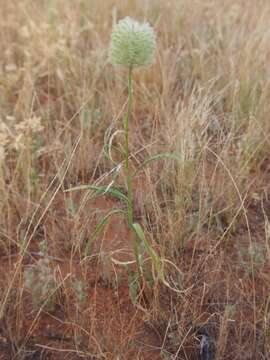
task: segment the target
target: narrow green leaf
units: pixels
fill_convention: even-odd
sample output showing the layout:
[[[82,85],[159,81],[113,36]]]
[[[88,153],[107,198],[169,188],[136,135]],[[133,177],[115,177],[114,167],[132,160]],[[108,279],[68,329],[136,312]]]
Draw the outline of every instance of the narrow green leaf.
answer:
[[[162,267],[162,263],[159,256],[158,255],[149,243],[146,238],[143,230],[140,224],[136,223],[134,223],[133,222],[132,227],[140,240],[141,240],[147,252],[150,257],[159,276],[162,281],[164,280],[164,276]]]
[[[104,154],[104,158],[107,160],[110,160],[109,153],[109,144],[105,143],[107,144],[104,144],[103,149]]]
[[[142,163],[134,173],[132,176],[134,176],[145,167],[145,166],[154,161],[159,160],[163,158],[170,158],[174,160],[181,160],[181,159],[178,154],[172,153],[160,153],[162,154],[157,154],[148,158],[142,162]]]
[[[130,266],[128,265],[126,266],[128,274],[128,279],[129,293],[133,304],[136,304],[139,288],[139,281],[137,275],[132,271]]]
[[[115,197],[126,202],[128,202],[128,198],[127,197],[122,191],[115,187],[111,186],[99,186],[88,184],[84,185],[81,185],[65,190],[65,192],[69,192],[81,190],[94,190],[96,194],[100,195],[107,194]]]
[[[154,284],[154,280],[153,276],[152,271],[145,266],[144,265],[143,274],[143,275],[149,288],[153,288]]]

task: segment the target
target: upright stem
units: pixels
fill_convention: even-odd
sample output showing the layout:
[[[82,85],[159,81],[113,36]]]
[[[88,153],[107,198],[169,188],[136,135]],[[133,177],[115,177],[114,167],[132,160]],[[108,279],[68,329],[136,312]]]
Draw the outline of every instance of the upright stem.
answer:
[[[128,224],[131,229],[133,222],[133,203],[132,182],[132,178],[131,173],[129,169],[129,119],[131,114],[132,106],[132,66],[130,66],[128,76],[128,105],[127,112],[124,118],[125,143],[124,147],[125,161],[125,172],[127,187],[128,206],[127,210],[128,220]],[[133,244],[135,258],[136,258],[137,269],[140,278],[142,277],[142,273],[140,264],[139,251],[139,246],[137,241],[135,240]]]
[[[124,118],[125,143],[125,150],[124,148],[125,156],[125,173],[127,185],[128,197],[128,222],[130,227],[133,223],[133,208],[132,187],[132,178],[130,174],[129,167],[129,119],[131,114],[132,104],[132,66],[129,67],[128,80],[128,107],[127,112]]]

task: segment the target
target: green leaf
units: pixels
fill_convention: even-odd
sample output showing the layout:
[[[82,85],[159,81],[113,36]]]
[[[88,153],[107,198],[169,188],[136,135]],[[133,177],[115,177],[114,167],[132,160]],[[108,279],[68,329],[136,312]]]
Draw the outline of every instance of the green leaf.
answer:
[[[153,276],[152,271],[145,266],[144,265],[143,274],[143,275],[149,288],[153,288],[154,284],[154,280]]]
[[[113,209],[104,216],[96,226],[94,231],[91,237],[86,244],[84,252],[85,256],[88,256],[90,248],[93,243],[96,239],[98,234],[100,233],[107,223],[110,217],[117,214],[125,214],[125,212],[123,210],[119,209]]]
[[[133,304],[136,304],[136,302],[140,285],[139,282],[137,275],[132,271],[130,266],[128,265],[125,267],[127,268],[128,276],[128,283],[130,296]]]
[[[105,143],[107,144],[104,144],[103,149],[104,154],[104,158],[107,160],[110,160],[109,153],[109,144]]]
[[[146,239],[145,235],[142,228],[140,224],[136,223],[133,223],[132,226],[133,229],[143,244],[146,250],[146,251],[150,257],[159,277],[162,281],[164,281],[164,277],[162,265],[162,262],[160,258],[156,252],[149,243]]]
[[[82,185],[78,186],[65,190],[65,192],[69,192],[81,190],[94,190],[97,195],[109,194],[110,195],[126,202],[128,202],[128,199],[126,195],[117,188],[112,186],[99,186],[88,184],[84,185]]]
[[[174,160],[181,160],[181,159],[178,154],[172,153],[160,153],[162,154],[157,154],[148,158],[142,162],[142,163],[134,173],[132,176],[134,176],[147,165],[152,162],[158,160],[165,158],[170,158]]]

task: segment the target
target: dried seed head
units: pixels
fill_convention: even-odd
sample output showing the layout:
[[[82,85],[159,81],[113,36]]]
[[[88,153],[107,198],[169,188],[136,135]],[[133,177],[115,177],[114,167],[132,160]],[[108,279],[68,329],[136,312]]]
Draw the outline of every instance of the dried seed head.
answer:
[[[137,67],[149,65],[154,61],[155,43],[155,35],[152,27],[147,23],[140,23],[128,17],[126,17],[118,22],[113,28],[109,53],[109,58],[111,63],[114,64],[124,65],[130,67]]]

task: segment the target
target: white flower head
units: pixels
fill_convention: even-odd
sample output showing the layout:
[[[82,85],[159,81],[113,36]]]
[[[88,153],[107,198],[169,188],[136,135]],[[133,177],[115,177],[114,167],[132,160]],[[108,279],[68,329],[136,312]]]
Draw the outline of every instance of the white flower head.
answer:
[[[130,67],[137,67],[149,65],[154,61],[154,55],[156,43],[155,42],[155,35],[152,27],[147,23],[140,23],[130,17],[126,17],[118,22],[113,28],[109,53],[109,59],[112,64],[123,65]]]

